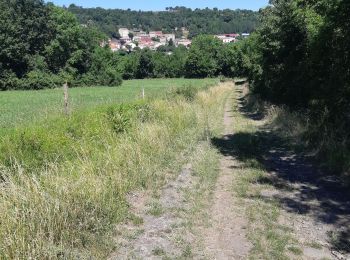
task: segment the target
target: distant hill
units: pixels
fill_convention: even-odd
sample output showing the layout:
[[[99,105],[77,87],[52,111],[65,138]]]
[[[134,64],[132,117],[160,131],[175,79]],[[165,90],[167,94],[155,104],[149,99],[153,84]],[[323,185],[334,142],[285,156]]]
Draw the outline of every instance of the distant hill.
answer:
[[[90,24],[92,23],[109,36],[117,36],[119,27],[126,27],[130,29],[135,28],[145,31],[156,30],[162,30],[165,32],[176,32],[178,37],[182,34],[180,28],[185,27],[189,32],[189,38],[202,33],[212,34],[253,32],[259,23],[258,19],[259,13],[251,10],[233,10],[227,9],[223,10],[213,9],[197,9],[193,10],[185,7],[170,7],[165,11],[156,12],[146,11],[138,11],[114,9],[92,8],[85,8],[74,5],[70,5],[67,9],[76,15],[82,24]],[[177,32],[174,28],[178,28]]]

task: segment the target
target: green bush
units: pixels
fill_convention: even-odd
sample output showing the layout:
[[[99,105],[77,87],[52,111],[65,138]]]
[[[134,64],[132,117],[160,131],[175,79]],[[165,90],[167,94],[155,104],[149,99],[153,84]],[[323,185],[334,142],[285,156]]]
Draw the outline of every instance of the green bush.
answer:
[[[189,101],[193,101],[195,97],[198,92],[198,88],[195,87],[189,84],[187,86],[181,87],[173,88],[168,91],[167,96],[169,98],[174,98],[178,96],[180,96],[184,98],[185,100]]]
[[[59,76],[36,70],[37,71],[32,71],[27,74],[25,78],[21,80],[22,82],[21,86],[18,87],[21,89],[40,89],[55,88],[61,86],[62,86],[64,80],[60,79]]]
[[[0,71],[0,90],[11,90],[16,89],[21,85],[21,81],[15,74],[15,73],[8,71],[4,71],[1,73]]]
[[[131,127],[132,121],[132,120],[135,116],[135,112],[134,108],[130,105],[121,105],[114,107],[110,107],[108,108],[106,113],[107,119],[111,126],[113,130],[117,133],[125,132]]]

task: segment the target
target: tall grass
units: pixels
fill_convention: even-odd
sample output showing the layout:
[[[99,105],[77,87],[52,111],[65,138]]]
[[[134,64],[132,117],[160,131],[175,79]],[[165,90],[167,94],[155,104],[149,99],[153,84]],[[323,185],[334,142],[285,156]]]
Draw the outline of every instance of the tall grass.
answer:
[[[163,184],[166,174],[176,171],[182,167],[181,155],[195,146],[200,141],[219,131],[223,105],[230,87],[223,85],[195,94],[190,100],[181,92],[168,98],[117,105],[106,105],[89,111],[73,113],[69,118],[62,117],[11,130],[0,140],[0,259],[80,259],[91,258],[104,259],[113,249],[113,226],[128,217],[128,207],[125,197],[128,192],[136,188],[156,189]]]

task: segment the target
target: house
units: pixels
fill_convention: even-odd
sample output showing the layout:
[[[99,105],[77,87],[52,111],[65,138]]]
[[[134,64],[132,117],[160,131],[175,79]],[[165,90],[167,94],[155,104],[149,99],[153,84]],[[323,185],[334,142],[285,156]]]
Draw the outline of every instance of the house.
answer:
[[[124,43],[122,44],[127,44],[132,42],[132,41],[129,37],[125,38],[124,37],[120,39],[120,42]]]
[[[232,33],[230,34],[222,34],[227,37],[231,37],[236,38],[240,36],[239,34]]]
[[[155,45],[153,41],[147,42],[149,41],[144,41],[146,42],[140,42],[138,47],[141,49],[147,48],[154,49],[156,48],[154,47]]]
[[[129,38],[129,33],[130,33],[129,29],[125,28],[120,28],[118,31],[121,37],[121,38],[125,39]]]
[[[161,42],[164,46],[167,42],[167,38],[165,37],[163,37],[158,40],[160,40],[160,44]]]
[[[149,43],[153,42],[151,37],[146,35],[147,36],[140,36],[139,39],[139,43],[143,44],[148,43]]]
[[[139,42],[141,39],[146,38],[150,38],[149,35],[143,32],[141,33],[140,33],[135,36],[134,36],[133,40],[137,42]]]
[[[115,39],[110,39],[108,42],[108,44],[110,48],[113,52],[118,51],[120,48],[121,50],[121,45],[119,41]]]
[[[221,35],[215,35],[215,37],[219,39],[224,43],[229,43],[238,41],[237,40],[237,36],[238,38],[239,34],[223,34]]]
[[[145,32],[140,30],[136,31],[133,31],[134,35],[134,37],[140,36],[144,36],[147,35],[147,36],[149,35]]]
[[[164,34],[164,38],[166,38],[166,40],[168,43],[171,39],[174,43],[176,36],[175,38],[175,34]]]
[[[163,35],[162,31],[151,31],[150,33],[149,31],[149,36],[152,38],[161,38]]]
[[[242,33],[242,37],[245,38],[249,37],[251,35],[248,33]]]
[[[186,47],[189,47],[192,43],[192,41],[187,39],[180,39],[176,41],[176,46],[178,46],[182,45]]]

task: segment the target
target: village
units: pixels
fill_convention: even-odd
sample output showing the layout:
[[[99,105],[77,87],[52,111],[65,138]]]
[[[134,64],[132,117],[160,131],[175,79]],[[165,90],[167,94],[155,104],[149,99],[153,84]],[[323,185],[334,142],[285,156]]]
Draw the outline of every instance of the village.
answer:
[[[157,50],[159,47],[168,45],[177,47],[182,46],[188,48],[192,45],[192,40],[188,38],[189,32],[185,27],[179,29],[182,35],[181,38],[176,38],[175,33],[164,33],[161,31],[151,31],[148,33],[144,31],[137,29],[131,30],[127,28],[119,28],[119,34],[118,38],[112,38],[108,40],[108,44],[112,51],[120,51],[118,50],[132,51],[136,49],[141,49],[148,48],[152,50]],[[224,34],[214,35],[225,44],[236,42],[241,38],[245,38],[249,37],[250,33],[244,33],[240,34],[236,33],[232,33],[228,34]],[[179,30],[176,27],[175,30]]]

